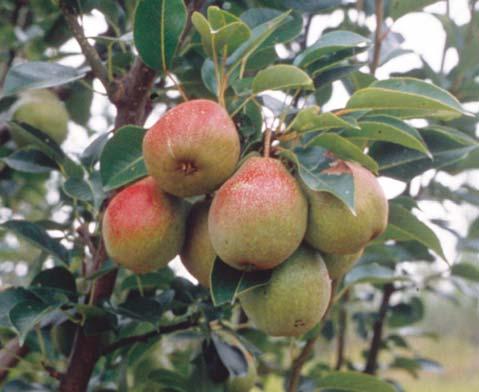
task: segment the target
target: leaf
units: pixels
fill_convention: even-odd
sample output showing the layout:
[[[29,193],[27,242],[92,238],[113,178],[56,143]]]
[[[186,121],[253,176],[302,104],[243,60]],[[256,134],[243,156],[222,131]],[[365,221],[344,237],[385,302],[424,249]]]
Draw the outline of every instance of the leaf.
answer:
[[[329,133],[324,133],[309,141],[307,146],[320,146],[332,152],[336,156],[341,159],[354,161],[359,163],[363,166],[376,173],[378,172],[378,165],[372,158],[365,154],[364,154],[362,150],[354,144],[341,136],[337,134]]]
[[[349,287],[353,285],[362,283],[379,284],[383,284],[388,283],[399,280],[407,280],[407,278],[403,276],[396,275],[393,269],[380,265],[376,263],[371,263],[367,264],[360,264],[353,268],[345,277],[344,281],[345,287]]]
[[[99,161],[102,152],[104,147],[109,139],[109,133],[103,133],[95,138],[86,148],[83,152],[80,158],[82,164],[87,167],[92,167],[95,163]]]
[[[377,113],[386,114],[406,119],[411,118],[434,118],[446,120],[450,120],[462,116],[466,113],[457,99],[445,90],[424,81],[412,78],[394,78],[375,82],[369,86],[354,93],[347,104],[347,108],[360,109],[369,109],[373,110]]]
[[[333,389],[336,391],[359,392],[395,392],[395,388],[390,384],[374,376],[355,372],[338,372],[340,371],[328,373],[325,377],[322,377],[318,380],[317,385],[320,391],[328,389]]]
[[[3,89],[3,93],[5,96],[19,93],[29,89],[36,89],[52,87],[62,85],[84,77],[87,70],[80,71],[74,68],[55,63],[35,61],[20,64],[12,66],[7,73]]]
[[[214,264],[211,274],[211,296],[215,306],[219,306],[228,303],[233,303],[236,297],[244,291],[267,284],[271,277],[272,271],[270,270],[250,272],[241,271],[233,268],[223,262],[217,257]]]
[[[63,174],[69,177],[83,177],[83,171],[82,167],[72,160],[65,154],[57,143],[47,134],[25,123],[18,123],[13,121],[8,123],[10,127],[23,138],[58,164],[59,167]]]
[[[424,305],[422,301],[417,297],[413,297],[407,302],[402,302],[390,307],[388,322],[389,326],[393,328],[397,328],[406,327],[411,325],[420,321],[424,318]]]
[[[189,392],[188,384],[187,380],[181,373],[166,369],[156,369],[149,372],[148,379],[157,384],[161,385],[169,390],[177,392]]]
[[[134,41],[140,55],[145,64],[152,68],[166,72],[170,67],[179,43],[180,38],[186,25],[187,13],[185,5],[182,0],[140,0],[136,9],[134,27]]]
[[[306,49],[295,58],[294,65],[302,67],[306,67],[316,61],[329,54],[337,52],[341,50],[353,48],[366,45],[370,42],[368,39],[350,31],[335,31],[322,35],[318,40],[318,41]]]
[[[152,298],[145,297],[138,295],[128,297],[126,301],[122,303],[115,309],[117,313],[130,318],[155,324],[162,318],[164,312],[166,311],[173,300],[174,296],[174,290],[168,290],[163,292],[159,296]]]
[[[105,191],[109,191],[115,189],[147,175],[147,173],[143,158],[142,147],[142,142],[146,132],[143,128],[129,125],[120,128],[104,147],[100,160],[100,171]]]
[[[174,278],[174,272],[169,268],[164,268],[156,272],[147,273],[139,275],[131,275],[124,279],[121,285],[121,290],[138,289],[138,281],[140,281],[143,289],[165,289],[169,287],[171,282]]]
[[[28,300],[17,304],[10,310],[9,315],[11,323],[19,335],[20,346],[24,344],[27,335],[44,316],[54,308],[49,305],[36,300]]]
[[[322,191],[330,193],[342,201],[353,211],[355,207],[354,188],[354,183],[353,176],[349,173],[345,173],[340,175],[336,174],[332,175],[322,171],[328,167],[332,161],[326,154],[326,149],[310,146],[307,148],[297,148],[293,151],[287,150],[281,154],[295,164],[298,170],[298,173],[305,186],[315,191]]]
[[[451,275],[465,279],[474,282],[479,282],[479,268],[474,264],[466,262],[461,262],[463,263],[458,263],[453,265],[451,269]]]
[[[229,344],[225,341],[217,334],[213,332],[211,333],[211,337],[217,353],[220,358],[222,363],[228,371],[230,377],[236,377],[248,374],[248,363],[244,354],[239,348]]]
[[[20,237],[26,240],[34,246],[50,254],[66,264],[70,263],[67,249],[58,241],[49,236],[49,234],[40,226],[34,223],[22,220],[10,220],[0,225],[0,228],[11,231]]]
[[[10,327],[11,323],[9,317],[9,313],[12,308],[17,304],[29,300],[36,300],[36,297],[24,288],[20,287],[13,288],[8,288],[3,291],[0,291],[0,327]]]
[[[419,151],[424,154],[431,156],[420,134],[417,130],[406,123],[396,118],[388,116],[369,116],[359,122],[360,130],[358,131],[346,131],[341,134],[349,139],[363,140],[384,141],[401,145],[405,147]]]
[[[71,293],[77,293],[75,278],[71,272],[67,269],[63,267],[54,267],[49,269],[44,270],[37,274],[31,283],[31,286],[45,287],[47,288],[56,289]]]
[[[440,242],[435,233],[426,225],[422,222],[410,211],[396,203],[392,202],[389,207],[389,223],[384,234],[379,237],[375,242],[384,242],[389,240],[404,241],[409,241],[413,240],[419,242],[432,250],[447,262],[447,261]]]
[[[428,5],[439,2],[436,0],[390,0],[389,5],[387,9],[387,14],[394,19],[398,19],[400,17],[409,13],[421,10]]]
[[[260,25],[253,29],[250,38],[231,54],[226,63],[229,69],[229,73],[232,73],[242,62],[246,62],[249,57],[279,28],[284,22],[291,12],[288,11],[271,20]]]
[[[92,201],[94,198],[94,192],[91,185],[86,180],[79,178],[68,178],[63,185],[63,191],[69,196],[75,199],[82,201]]]
[[[57,163],[38,150],[28,148],[15,151],[10,155],[2,159],[9,167],[20,172],[33,173],[47,173],[58,168]]]
[[[300,110],[288,128],[292,130],[300,133],[325,130],[327,130],[340,128],[360,130],[357,122],[353,119],[349,121],[348,120],[330,112],[320,113],[320,108],[316,106],[315,106]]]
[[[284,90],[296,88],[303,88],[313,90],[314,86],[312,80],[303,70],[291,65],[280,64],[271,66],[259,72],[258,73],[253,80],[252,85],[252,91],[256,94],[268,90]]]

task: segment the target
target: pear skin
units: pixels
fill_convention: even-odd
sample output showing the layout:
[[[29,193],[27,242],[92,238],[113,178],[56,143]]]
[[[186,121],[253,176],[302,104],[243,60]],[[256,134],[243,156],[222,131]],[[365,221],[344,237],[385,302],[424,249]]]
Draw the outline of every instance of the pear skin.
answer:
[[[332,280],[337,280],[341,278],[348,272],[352,269],[353,265],[357,262],[364,252],[364,248],[358,252],[353,254],[346,254],[342,255],[338,254],[331,254],[323,253],[322,255],[328,270],[330,276]]]

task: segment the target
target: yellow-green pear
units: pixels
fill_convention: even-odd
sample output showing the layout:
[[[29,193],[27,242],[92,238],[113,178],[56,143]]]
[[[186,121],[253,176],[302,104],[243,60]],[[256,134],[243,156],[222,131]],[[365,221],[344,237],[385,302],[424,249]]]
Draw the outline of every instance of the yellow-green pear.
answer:
[[[183,248],[180,254],[181,261],[190,274],[194,276],[202,286],[210,288],[210,275],[216,258],[216,254],[211,243],[208,230],[208,215],[210,204],[210,200],[204,200],[193,205],[188,217],[187,222],[185,241]]]
[[[339,279],[349,272],[358,259],[362,256],[364,249],[360,250],[360,251],[353,254],[343,254],[345,255],[337,254],[331,254],[323,253],[322,255],[328,270],[331,279],[335,280]]]
[[[67,136],[68,128],[69,114],[63,103],[55,94],[48,90],[42,89],[38,90],[32,90],[22,95],[17,103],[15,104],[12,119],[18,122],[24,122],[42,131],[48,135],[59,144],[63,142]],[[28,144],[28,140],[16,130],[12,128],[11,133],[13,139],[19,147]]]
[[[305,239],[308,244],[325,253],[342,254],[352,254],[360,251],[371,241],[383,233],[386,228],[388,220],[388,203],[384,193],[377,179],[370,171],[355,163],[350,162],[338,161],[336,165],[324,171],[331,175],[349,173],[353,176],[355,197],[355,214],[338,198],[330,193],[314,191],[306,188],[309,204],[308,226]]]
[[[265,285],[257,287],[245,292],[238,297],[248,318],[260,329],[272,336],[298,336],[307,332],[320,322],[327,310],[331,294],[331,281],[325,264],[320,254],[307,246],[302,246],[283,263],[273,270],[271,280]]]

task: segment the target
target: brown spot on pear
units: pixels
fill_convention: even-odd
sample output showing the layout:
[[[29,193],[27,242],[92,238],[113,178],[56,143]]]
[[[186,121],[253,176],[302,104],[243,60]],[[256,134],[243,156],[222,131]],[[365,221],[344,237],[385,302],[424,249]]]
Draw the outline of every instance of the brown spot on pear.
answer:
[[[319,253],[306,246],[302,246],[286,261],[273,271],[271,279],[266,285],[254,288],[240,295],[239,300],[250,320],[260,329],[272,336],[299,336],[307,332],[320,322],[327,310],[331,294],[331,281],[325,264]]]
[[[185,229],[186,209],[184,202],[179,199],[160,190],[150,176],[136,183],[125,188],[112,199],[105,212],[103,220],[103,236],[108,255],[115,261],[124,267],[136,273],[146,273],[165,267],[178,253],[183,245]]]
[[[283,262],[297,249],[303,239],[306,228],[307,216],[307,202],[299,185],[279,160],[271,158],[250,157],[240,168],[216,193],[210,209],[208,221],[209,232],[213,247],[220,258],[229,265],[240,270],[271,269]]]
[[[67,136],[68,128],[69,114],[63,103],[55,94],[48,90],[44,89],[32,90],[21,95],[19,100],[14,104],[12,117],[14,121],[26,123],[42,131],[48,135],[59,144],[63,142]],[[17,146],[21,147],[29,144],[29,140],[25,136],[14,129],[11,129],[11,135]]]
[[[182,251],[180,253],[181,261],[190,274],[194,276],[200,284],[207,288],[210,287],[210,274],[217,256],[211,243],[208,230],[208,215],[210,204],[210,200],[205,200],[194,204],[188,216],[185,241]]]
[[[239,158],[240,150],[239,136],[233,122],[224,108],[215,102],[209,100],[199,99],[183,103],[170,110],[159,119],[146,133],[143,143],[144,160],[149,174],[154,178],[163,190],[176,196],[185,197],[208,193],[218,188],[234,171]]]
[[[388,219],[388,203],[384,193],[377,179],[370,171],[355,163],[347,162],[339,162],[336,166],[324,171],[331,174],[351,173],[354,179],[355,193],[355,207],[356,215],[340,200],[330,193],[314,191],[310,189],[306,189],[310,207],[309,211],[308,226],[305,239],[311,246],[326,253],[341,254],[352,254],[358,252],[374,239],[385,231]]]
[[[353,254],[331,254],[323,253],[322,255],[327,267],[330,276],[332,280],[337,280],[343,277],[346,273],[350,271],[353,266],[359,259],[362,256],[364,249],[361,249],[360,251]]]

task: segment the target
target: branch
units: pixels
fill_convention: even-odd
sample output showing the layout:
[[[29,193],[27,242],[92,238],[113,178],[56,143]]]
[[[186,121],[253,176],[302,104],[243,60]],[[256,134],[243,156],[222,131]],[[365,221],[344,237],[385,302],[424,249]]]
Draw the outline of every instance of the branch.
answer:
[[[0,351],[0,384],[8,375],[9,369],[15,367],[19,360],[27,354],[29,350],[26,345],[20,346],[19,339],[16,337],[9,341]]]
[[[348,317],[346,307],[346,305],[349,299],[349,290],[344,295],[339,311],[338,327],[339,331],[338,330],[337,345],[337,358],[335,366],[335,370],[340,370],[342,367],[344,362],[344,358],[346,338],[346,334]]]
[[[379,311],[378,317],[374,324],[373,331],[373,336],[371,342],[364,373],[373,375],[376,373],[378,356],[382,340],[384,323],[389,308],[389,304],[391,297],[395,290],[393,284],[386,284],[383,288],[383,296]]]
[[[147,342],[152,338],[167,334],[191,328],[197,326],[198,324],[199,315],[195,315],[195,316],[185,321],[175,324],[161,327],[157,330],[141,335],[137,335],[124,338],[119,340],[112,344],[108,346],[102,351],[102,355],[107,355],[121,348],[140,342]]]
[[[183,45],[188,34],[192,27],[192,24],[191,17],[194,12],[197,11],[201,10],[206,2],[206,0],[190,0],[187,2],[188,10],[188,15],[186,25],[180,37],[178,46],[180,49]]]
[[[379,65],[381,52],[382,42],[384,38],[382,32],[382,26],[384,18],[384,0],[375,0],[376,27],[375,36],[375,41],[373,59],[372,63],[370,65],[370,71],[372,75],[375,75],[377,69]]]
[[[70,30],[78,43],[88,63],[92,69],[94,76],[100,80],[108,94],[110,97],[112,94],[112,83],[110,83],[107,70],[104,66],[96,50],[88,41],[85,35],[82,26],[78,23],[77,14],[67,0],[60,0],[59,5],[61,10]]]
[[[287,390],[289,392],[296,392],[299,384],[302,369],[306,362],[309,358],[314,348],[316,343],[320,336],[319,332],[317,335],[308,340],[298,357],[294,360]],[[335,292],[336,291],[337,281],[333,280],[331,288],[331,295],[327,310],[324,315],[322,320],[325,320],[332,306]]]

